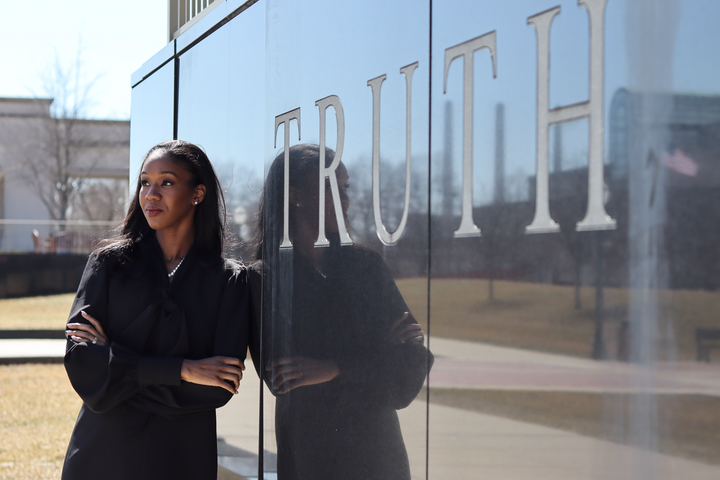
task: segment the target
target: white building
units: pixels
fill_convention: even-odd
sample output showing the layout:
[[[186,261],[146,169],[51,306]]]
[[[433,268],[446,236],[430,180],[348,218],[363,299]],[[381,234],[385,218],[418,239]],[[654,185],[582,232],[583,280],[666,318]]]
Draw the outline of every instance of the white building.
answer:
[[[129,121],[81,120],[56,120],[50,116],[51,99],[0,98],[0,252],[34,250],[32,231],[37,230],[44,242],[48,242],[61,231],[85,231],[108,227],[109,223],[120,218],[127,193],[129,142]],[[92,226],[77,224],[88,221],[106,223]]]

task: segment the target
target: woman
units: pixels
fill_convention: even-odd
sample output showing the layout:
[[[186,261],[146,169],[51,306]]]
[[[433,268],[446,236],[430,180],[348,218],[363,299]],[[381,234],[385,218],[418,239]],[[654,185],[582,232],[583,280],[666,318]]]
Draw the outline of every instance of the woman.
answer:
[[[423,332],[413,318],[382,258],[372,250],[355,245],[340,246],[339,228],[330,181],[326,183],[325,206],[319,206],[319,146],[299,145],[291,148],[289,154],[289,199],[284,201],[284,156],[279,154],[269,170],[260,212],[260,245],[256,256],[263,261],[254,265],[251,274],[254,294],[263,284],[262,363],[265,380],[276,397],[275,419],[278,480],[304,479],[321,480],[384,479],[401,480],[410,478],[408,460],[396,411],[410,404],[421,388],[433,357],[423,345]],[[339,163],[336,172],[342,222],[346,223],[350,199],[347,194],[349,176],[344,165]],[[289,231],[292,249],[279,248],[283,238],[284,203],[289,207]],[[316,249],[321,211],[330,247]],[[335,153],[327,149],[325,166],[331,166]]]
[[[199,147],[183,141],[169,141],[153,146],[144,158],[135,193],[118,236],[92,254],[84,272],[67,324],[67,349],[64,362],[70,381],[83,402],[67,451],[62,479],[216,479],[217,468],[215,409],[225,404],[236,393],[241,379],[248,338],[250,308],[246,269],[223,258],[225,204],[219,182],[206,155]]]

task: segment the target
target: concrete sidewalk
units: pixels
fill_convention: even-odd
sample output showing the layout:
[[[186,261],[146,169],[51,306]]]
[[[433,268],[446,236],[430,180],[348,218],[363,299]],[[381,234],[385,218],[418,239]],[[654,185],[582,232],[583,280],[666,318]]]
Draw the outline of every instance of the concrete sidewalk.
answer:
[[[27,363],[61,363],[65,352],[66,340],[48,339],[0,339],[0,364]]]
[[[549,354],[472,342],[432,338],[429,345],[436,358],[429,380],[431,387],[491,390],[532,390],[622,393],[637,392],[680,394],[698,394],[720,396],[720,364],[690,362],[658,363],[647,366],[613,361],[598,361],[561,355]]]

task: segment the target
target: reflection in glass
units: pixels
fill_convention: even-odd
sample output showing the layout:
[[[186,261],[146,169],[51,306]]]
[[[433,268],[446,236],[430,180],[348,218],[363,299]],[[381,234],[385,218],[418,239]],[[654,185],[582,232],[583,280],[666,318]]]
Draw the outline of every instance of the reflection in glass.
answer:
[[[380,399],[386,366],[366,368],[376,379],[363,386],[342,384],[343,373],[332,381],[290,389],[297,362],[271,363],[298,355],[320,360],[367,349],[385,355],[379,321],[354,325],[356,304],[399,303],[385,312],[388,323],[409,304],[419,320],[429,304],[435,362],[429,384],[429,415],[422,398],[399,414],[414,476],[433,478],[720,478],[717,350],[720,302],[720,204],[720,98],[718,87],[720,50],[719,3],[710,1],[544,0],[432,0],[432,48],[429,9],[408,1],[339,2],[320,0],[305,3],[268,0],[249,8],[181,55],[179,77],[178,132],[202,144],[218,163],[240,239],[247,242],[255,234],[248,220],[256,212],[264,161],[272,160],[274,118],[292,109],[303,110],[303,140],[319,144],[318,99],[341,98],[345,117],[343,160],[353,177],[350,236],[382,252],[382,261],[361,247],[300,248],[298,228],[314,229],[319,205],[311,204],[303,221],[304,201],[289,204],[294,249],[276,250],[282,236],[277,209],[265,215],[265,359],[280,376],[267,378],[278,399],[278,434],[285,472],[296,467],[287,453],[297,442],[308,460],[323,466],[332,454],[317,459],[331,435],[308,434],[304,408],[315,389],[329,392],[337,402],[322,399],[309,411],[324,429],[334,414],[361,398]],[[167,87],[156,110],[168,121],[154,122],[152,113],[134,109],[147,79],[134,90],[133,138],[172,122],[172,66],[152,74]],[[446,66],[446,51],[493,32],[499,49],[474,52],[472,73],[459,59]],[[588,210],[603,208],[617,223],[613,231],[577,231]],[[406,204],[407,163],[412,167],[406,231],[398,243],[378,240],[378,219],[389,232],[401,226]],[[557,227],[553,233],[526,234],[539,198]],[[547,49],[538,57],[538,31],[527,19],[553,15],[542,34]],[[388,265],[406,299],[382,297],[381,284],[395,290],[383,263]],[[454,238],[465,217],[483,231],[480,237]],[[263,448],[275,452],[273,421],[263,425]],[[382,114],[380,155],[374,152],[376,110]],[[256,447],[255,426],[243,430],[245,450]],[[400,66],[419,62],[409,89]],[[365,436],[348,433],[338,445],[359,445]],[[318,186],[316,169],[308,182],[298,181],[311,194]],[[538,175],[537,144],[543,142],[544,168]],[[382,105],[374,108],[380,89],[367,84],[382,78]],[[274,395],[265,394],[264,411],[275,412]],[[274,472],[273,456],[265,453],[264,473]],[[368,255],[368,266],[355,267],[358,251]],[[373,181],[373,159],[379,160],[380,182]],[[341,133],[328,128],[328,146]],[[412,140],[411,163],[406,158],[406,140]],[[356,427],[350,413],[341,428]],[[425,419],[429,417],[429,447],[425,443]],[[350,347],[346,336],[356,334],[358,344]],[[603,175],[590,175],[589,168],[603,167]],[[328,108],[328,127],[338,117]],[[379,310],[361,305],[363,316]],[[580,119],[588,104],[595,113]],[[406,116],[412,104],[412,129]],[[326,223],[336,221],[332,207]],[[372,195],[379,183],[380,202]]]
[[[437,360],[430,377],[429,478],[438,478],[715,478],[719,477],[718,395],[700,378],[719,380],[717,364],[701,364],[720,329],[718,315],[719,256],[718,135],[720,119],[717,64],[704,60],[718,56],[717,30],[705,19],[719,11],[714,2],[672,1],[662,5],[618,0],[520,0],[516,2],[435,0],[433,4],[433,58],[442,58],[448,49],[493,31],[497,35],[498,72],[494,80],[486,52],[476,52],[475,92],[482,92],[471,106],[464,97],[463,70],[433,62],[432,93],[433,195],[432,213],[431,344]],[[476,190],[471,216],[482,232],[481,238],[453,238],[452,232],[461,223],[463,111],[472,109],[475,124],[473,160]],[[616,227],[602,231],[579,228],[587,212],[604,208]],[[554,232],[525,233],[540,206],[558,224]],[[538,32],[537,19],[555,17]],[[601,166],[603,175],[592,174]]]
[[[148,151],[150,147],[162,141],[173,139],[174,93],[174,63],[171,61],[159,69],[149,77],[133,87],[132,92],[132,107],[130,127],[130,167],[129,171],[131,178],[138,175],[144,153]]]
[[[340,244],[335,208],[341,208],[346,222],[350,199],[347,192],[349,175],[342,162],[336,171],[338,193],[332,194],[330,181],[326,183],[325,206],[319,206],[319,146],[299,145],[289,149],[289,228],[293,249],[279,249],[283,236],[283,209],[284,153],[280,154],[269,169],[260,216],[263,235],[257,255],[262,261],[255,270],[263,272],[263,376],[277,400],[275,413],[278,479],[283,480],[298,478],[327,479],[410,479],[408,459],[396,410],[408,406],[419,393],[433,357],[423,345],[423,332],[410,312],[382,258],[367,247]],[[318,216],[323,214],[330,247],[314,248],[318,235]],[[326,148],[325,168],[332,163],[334,152]],[[341,206],[334,205],[332,197],[340,197]]]

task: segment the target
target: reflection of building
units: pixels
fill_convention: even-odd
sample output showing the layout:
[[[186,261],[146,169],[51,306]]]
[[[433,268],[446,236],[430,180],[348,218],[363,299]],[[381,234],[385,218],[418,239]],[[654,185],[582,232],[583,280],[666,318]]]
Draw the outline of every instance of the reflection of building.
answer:
[[[670,140],[664,150],[653,153],[655,160],[648,160],[646,153],[639,161],[648,168],[662,168],[665,174],[657,177],[664,179],[655,188],[664,190],[667,221],[678,227],[666,232],[664,241],[670,272],[670,287],[712,289],[720,288],[720,250],[716,246],[716,239],[720,237],[720,210],[706,208],[720,197],[720,96],[674,94],[644,96],[621,89],[614,95],[610,113],[608,161],[605,168],[605,182],[609,196],[607,205],[608,213],[618,221],[618,229],[604,233],[612,242],[607,241],[605,281],[608,286],[627,286],[629,173],[628,164],[634,161],[630,147],[638,143],[634,127],[647,121],[638,117],[642,102],[661,100],[670,106],[669,122],[656,127],[670,130]],[[498,277],[567,284],[576,283],[579,267],[582,284],[592,284],[594,277],[592,234],[575,231],[574,224],[583,217],[587,203],[587,167],[564,170],[558,168],[563,160],[557,154],[554,158],[554,171],[549,175],[550,209],[554,220],[561,225],[562,233],[546,235],[527,235],[513,252],[511,243],[504,243],[508,258],[523,259],[521,268],[516,261],[513,268],[494,272]],[[474,216],[484,235],[499,235],[510,238],[523,236],[522,228],[530,222],[534,206],[533,201],[478,207],[474,208]],[[444,233],[433,240],[440,252],[445,244],[454,251],[467,249],[460,266],[441,262],[433,268],[437,275],[444,276],[461,268],[466,276],[487,276],[489,259],[486,254],[476,255],[478,245],[492,240],[465,241],[452,239],[452,231],[459,223],[459,216],[452,218],[444,215],[436,220]],[[502,224],[490,219],[497,218],[497,209],[502,209],[506,227],[512,231],[492,232]],[[527,178],[528,198],[535,199],[535,176]]]
[[[628,201],[628,191],[633,189],[629,165],[653,171],[655,181],[646,195],[646,202],[664,201],[664,216],[673,229],[665,229],[664,240],[669,269],[668,286],[675,288],[716,289],[720,287],[720,254],[717,247],[717,239],[720,235],[720,211],[716,208],[709,208],[720,196],[720,96],[693,94],[642,94],[622,89],[615,92],[610,111],[608,164],[613,167],[606,181],[618,195]],[[652,124],[665,143],[645,151],[638,151],[635,146],[641,144],[641,135],[648,135],[647,131],[642,131],[638,126]],[[655,111],[659,108],[668,112],[662,124],[643,117],[649,111]],[[627,207],[617,209],[619,214],[627,213]]]
[[[61,225],[49,226],[47,220],[77,220],[110,221],[122,216],[122,209],[127,193],[129,134],[129,121],[74,120],[63,123],[52,119],[49,114],[52,99],[2,98],[0,102],[0,218],[3,222],[0,240],[0,250],[26,251],[33,249],[32,230],[37,229],[42,237],[49,237]],[[70,185],[74,190],[67,198],[61,198],[55,183]],[[38,221],[33,226],[26,221]],[[66,211],[61,211],[63,205],[67,205]]]

